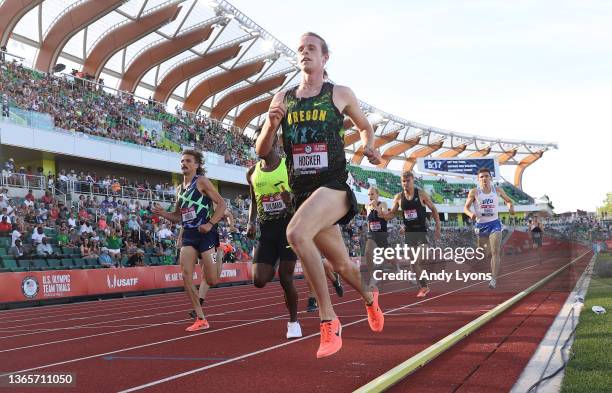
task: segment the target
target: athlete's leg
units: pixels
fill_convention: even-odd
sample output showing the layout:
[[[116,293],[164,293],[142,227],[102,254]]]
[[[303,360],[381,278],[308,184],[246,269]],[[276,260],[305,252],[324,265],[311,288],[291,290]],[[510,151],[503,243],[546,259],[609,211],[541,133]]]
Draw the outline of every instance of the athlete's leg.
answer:
[[[214,255],[216,252],[215,247],[208,250],[200,253],[200,264],[202,268],[202,273],[203,277],[202,280],[202,284],[206,284],[210,287],[216,285],[219,281],[219,276],[217,276],[217,267],[213,261]]]
[[[314,240],[317,247],[329,261],[335,271],[339,273],[342,278],[350,285],[357,290],[364,299],[368,305],[373,301],[372,292],[366,289],[362,282],[361,275],[358,267],[352,263],[345,247],[342,241],[342,237],[339,226],[335,225],[324,229],[318,233]]]
[[[182,272],[185,289],[190,300],[198,317],[204,319],[203,311],[198,299],[198,295],[193,280],[193,276],[194,268],[197,262],[197,250],[190,246],[185,246],[181,248],[180,257],[180,264],[182,268]]]
[[[298,294],[294,284],[293,278],[296,261],[281,261],[279,267],[279,274],[280,282],[284,292],[286,305],[290,316],[290,322],[297,322],[297,314]]]
[[[538,240],[536,245],[537,249],[538,259],[539,259],[539,263],[542,264],[543,260],[542,253],[542,249],[543,237],[544,236],[540,235],[541,236]]]
[[[216,275],[217,279],[219,279],[221,275],[223,268],[224,250],[220,247],[218,245],[216,252],[214,262],[215,262],[216,270]]]
[[[418,256],[415,261],[416,262],[412,265],[414,266],[417,279],[421,288],[426,288],[427,286],[427,279],[425,278],[421,278],[422,274],[424,270],[423,265],[423,259],[425,259],[421,256]]]
[[[490,241],[489,236],[479,236],[481,235],[477,236],[477,246],[483,248],[484,252],[485,258],[491,257],[491,252]]]
[[[327,260],[323,259],[322,261],[324,268],[326,276],[329,280],[331,282],[335,281],[336,276],[335,278],[334,270],[330,263]]]
[[[318,306],[314,289],[309,279],[308,280],[304,274],[304,279],[307,284],[309,291],[308,301],[307,306],[307,312],[313,312],[318,311]]]
[[[222,271],[224,251],[218,246],[216,254],[213,254],[213,263],[215,264],[216,272],[215,274],[218,281]],[[202,281],[199,288],[198,295],[201,306],[206,298],[207,293],[210,288],[210,286],[207,281],[203,280]]]
[[[349,209],[349,204],[345,192],[322,187],[313,192],[304,203],[300,206],[288,225],[287,232],[287,240],[301,261],[305,276],[312,284],[319,306],[319,313],[321,320],[333,320],[337,317],[332,306],[327,286],[327,282],[319,251],[314,242],[315,236],[325,229],[333,225],[344,216]],[[341,237],[339,243],[336,239],[335,248],[345,248]]]
[[[263,288],[269,282],[274,278],[275,266],[271,264],[267,263],[254,263],[252,267],[254,285],[258,288]]]
[[[344,293],[343,287],[340,281],[340,277],[338,273],[334,271],[334,270],[330,263],[324,258],[322,261],[327,277],[332,284],[336,292],[339,297],[343,297]]]
[[[502,233],[499,231],[490,234],[489,239],[491,250],[491,270],[493,279],[497,279],[500,267],[501,261],[501,247]]]
[[[365,247],[365,254],[368,273],[367,277],[365,279],[365,284],[369,287],[373,285],[373,278],[374,272],[377,268],[373,261],[374,257],[374,250],[377,246],[376,242],[372,239],[367,239]]]

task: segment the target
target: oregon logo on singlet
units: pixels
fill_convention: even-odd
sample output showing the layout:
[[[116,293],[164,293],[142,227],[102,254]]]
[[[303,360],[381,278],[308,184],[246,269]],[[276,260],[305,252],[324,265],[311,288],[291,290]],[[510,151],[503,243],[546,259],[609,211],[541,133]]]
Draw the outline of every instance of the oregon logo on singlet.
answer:
[[[297,99],[296,94],[297,87],[286,92],[285,97],[286,114],[282,120],[283,142],[283,147],[287,157],[286,163],[292,187],[296,193],[314,189],[328,181],[336,179],[346,182],[346,162],[344,150],[344,132],[342,125],[344,117],[333,103],[333,84],[327,82],[323,84],[319,94],[313,97]]]

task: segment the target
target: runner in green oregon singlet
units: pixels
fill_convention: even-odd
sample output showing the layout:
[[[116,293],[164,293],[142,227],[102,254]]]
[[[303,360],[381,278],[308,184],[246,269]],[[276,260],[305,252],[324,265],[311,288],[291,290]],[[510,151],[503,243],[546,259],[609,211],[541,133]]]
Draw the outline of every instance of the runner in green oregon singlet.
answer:
[[[301,81],[297,87],[276,93],[270,105],[261,133],[256,143],[256,151],[259,156],[266,156],[276,140],[276,132],[280,127],[283,137],[283,145],[287,158],[286,162],[292,194],[292,204],[296,210],[287,228],[287,240],[299,258],[316,295],[319,307],[321,338],[316,358],[331,356],[342,348],[341,325],[331,303],[323,266],[320,260],[322,254],[331,265],[364,299],[370,327],[373,332],[382,332],[384,324],[384,316],[378,304],[378,293],[367,290],[362,284],[359,270],[349,258],[338,224],[347,224],[358,211],[355,195],[347,184],[347,172],[344,148],[344,116],[349,117],[359,131],[363,145],[364,155],[374,165],[380,163],[380,154],[374,146],[374,134],[372,126],[364,115],[352,90],[344,86],[336,86],[326,80],[325,65],[329,59],[329,51],[326,41],[317,34],[309,32],[302,35],[297,52],[297,58],[301,73]]]

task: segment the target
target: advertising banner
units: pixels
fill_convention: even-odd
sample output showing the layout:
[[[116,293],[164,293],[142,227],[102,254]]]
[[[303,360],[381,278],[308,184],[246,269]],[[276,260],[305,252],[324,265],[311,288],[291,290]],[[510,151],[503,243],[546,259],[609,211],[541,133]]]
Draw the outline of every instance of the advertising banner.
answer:
[[[172,266],[138,267],[115,269],[101,269],[21,272],[7,273],[0,274],[0,303],[42,300],[54,298],[71,297],[138,291],[178,287],[183,287],[182,271],[179,265]],[[234,263],[223,265],[220,282],[225,283],[248,281],[251,279],[251,263]],[[197,285],[203,280],[199,265],[194,273],[194,281]]]
[[[478,170],[482,168],[486,168],[490,170],[493,178],[496,178],[500,176],[499,168],[497,160],[493,158],[419,158],[417,162],[420,172],[449,175],[476,178]]]

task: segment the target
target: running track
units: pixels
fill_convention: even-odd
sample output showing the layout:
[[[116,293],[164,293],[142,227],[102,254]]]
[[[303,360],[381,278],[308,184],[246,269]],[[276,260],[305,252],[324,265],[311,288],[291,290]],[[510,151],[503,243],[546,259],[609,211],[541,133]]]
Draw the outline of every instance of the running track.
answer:
[[[278,283],[269,283],[264,290],[245,285],[211,290],[204,309],[211,326],[210,330],[189,334],[183,330],[190,323],[186,314],[189,308],[184,292],[12,310],[0,312],[0,372],[31,372],[59,373],[72,372],[76,374],[76,388],[65,391],[94,392],[140,391],[155,392],[347,392],[361,386],[537,281],[575,257],[567,251],[555,251],[546,256],[544,264],[540,265],[534,255],[505,257],[497,290],[488,290],[485,282],[452,283],[436,282],[431,284],[432,292],[423,301],[414,298],[415,288],[403,283],[386,286],[379,300],[387,317],[384,332],[376,335],[369,330],[362,301],[348,287],[343,298],[331,297],[343,325],[344,346],[339,353],[329,358],[316,360],[315,355],[319,340],[317,315],[301,312],[299,317],[304,335],[302,339],[287,341],[284,337],[287,319],[282,291]],[[584,254],[573,269],[555,279],[545,290],[563,301],[590,258],[590,254]],[[300,297],[299,309],[304,310],[307,293],[304,282],[299,279],[296,283]],[[457,383],[432,386],[427,391],[453,391]],[[465,374],[452,377],[463,382],[466,374],[474,374],[473,368],[466,367]],[[474,362],[473,358],[459,357],[452,362]],[[542,293],[536,293],[522,301],[532,301]],[[415,391],[397,385],[394,391]],[[42,390],[10,388],[12,392]],[[427,372],[435,362],[416,373]],[[483,388],[464,391],[490,391]]]

